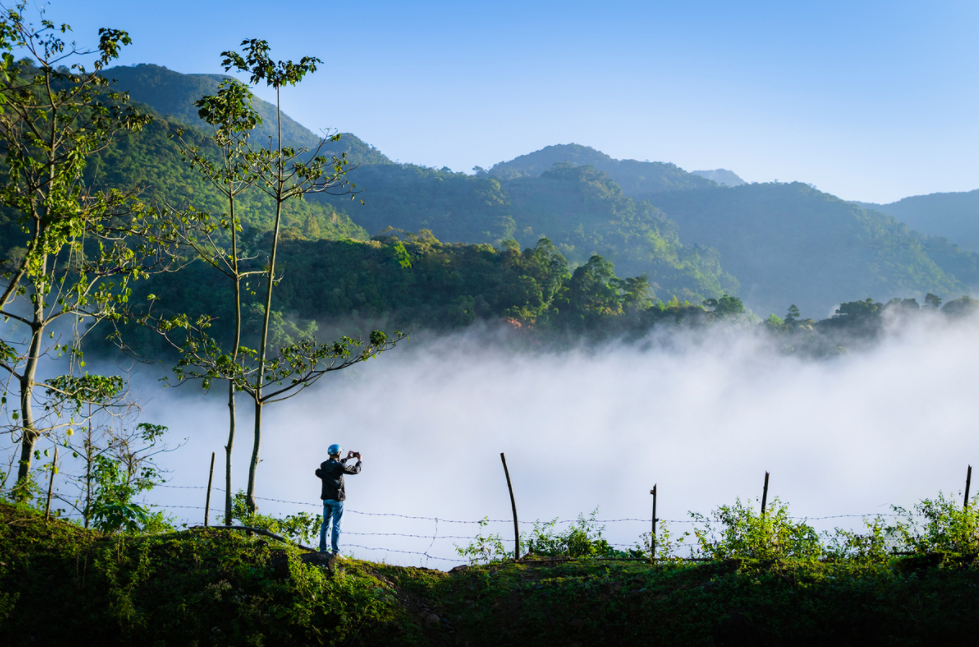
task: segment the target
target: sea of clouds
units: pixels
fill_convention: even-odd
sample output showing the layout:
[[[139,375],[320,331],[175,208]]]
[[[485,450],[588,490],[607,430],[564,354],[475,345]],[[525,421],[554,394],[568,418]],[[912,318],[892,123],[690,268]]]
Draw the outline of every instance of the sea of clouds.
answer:
[[[640,519],[606,524],[606,537],[615,544],[632,545],[649,526],[652,484],[659,484],[658,517],[686,521],[689,510],[706,513],[720,505],[760,497],[765,470],[771,472],[770,500],[777,496],[820,529],[855,526],[860,519],[814,519],[827,516],[890,512],[890,505],[912,506],[919,499],[963,489],[967,463],[979,463],[979,321],[948,322],[938,316],[891,324],[880,344],[821,361],[781,354],[766,336],[744,329],[716,327],[705,333],[659,333],[642,344],[619,343],[530,352],[486,330],[410,341],[377,359],[327,377],[294,400],[266,407],[258,496],[292,502],[260,501],[262,513],[318,512],[320,482],[313,474],[332,442],[364,453],[363,473],[347,478],[348,499],[342,541],[345,552],[367,559],[444,568],[460,562],[453,545],[466,545],[479,527],[450,521],[498,518],[487,530],[512,537],[510,502],[499,453],[506,453],[521,521],[571,519],[598,508],[598,519]],[[223,449],[228,431],[224,388],[204,398],[191,385],[163,391],[149,378],[140,385],[146,420],[170,426],[172,442],[187,437],[185,445],[160,459],[171,471],[170,486],[205,486],[211,451],[216,452],[215,487],[223,486]],[[203,520],[204,490],[168,487],[152,491],[151,498],[191,525]],[[235,455],[235,490],[245,487],[252,432],[249,402],[242,397]],[[220,516],[222,496],[212,497],[211,523]],[[429,519],[361,514],[390,513]]]

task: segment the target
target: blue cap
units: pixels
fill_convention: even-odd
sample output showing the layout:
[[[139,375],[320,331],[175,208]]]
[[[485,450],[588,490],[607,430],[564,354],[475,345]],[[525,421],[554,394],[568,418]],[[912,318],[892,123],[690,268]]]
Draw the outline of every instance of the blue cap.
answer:
[[[328,454],[332,456],[335,455],[339,455],[342,451],[342,447],[338,444],[331,444],[328,449]]]

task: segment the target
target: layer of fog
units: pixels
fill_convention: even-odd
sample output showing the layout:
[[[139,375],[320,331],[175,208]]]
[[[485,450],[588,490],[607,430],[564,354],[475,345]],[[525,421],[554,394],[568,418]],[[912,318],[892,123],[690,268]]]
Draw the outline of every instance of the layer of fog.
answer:
[[[781,355],[754,333],[720,328],[696,339],[675,336],[640,347],[617,344],[559,352],[526,353],[478,332],[410,343],[356,368],[329,376],[313,391],[267,409],[258,495],[300,504],[261,500],[263,513],[317,512],[320,482],[313,474],[332,442],[364,453],[364,472],[347,480],[348,500],[342,540],[347,553],[374,560],[445,567],[462,562],[452,547],[476,533],[477,527],[443,520],[511,519],[510,504],[499,455],[506,452],[521,520],[570,519],[598,508],[600,519],[649,518],[651,485],[658,483],[660,518],[684,520],[688,511],[708,512],[719,505],[760,495],[765,470],[771,471],[771,494],[789,502],[794,514],[807,517],[890,512],[889,504],[908,506],[925,497],[963,489],[967,462],[979,462],[976,386],[979,382],[979,328],[975,320],[947,325],[932,323],[895,329],[876,348],[819,362]],[[163,459],[172,470],[171,486],[204,486],[211,451],[218,453],[214,487],[222,487],[227,408],[221,398],[162,392],[149,381],[142,386],[147,420],[170,426],[174,438],[190,438],[185,446]],[[247,402],[241,399],[234,488],[244,488],[251,433]],[[164,488],[153,491],[152,499],[173,506],[204,506],[201,489]],[[606,536],[615,543],[632,545],[648,527],[648,521],[607,523]],[[438,518],[437,539],[356,533],[436,534],[436,521],[357,514],[367,512]],[[203,509],[171,507],[171,511],[187,523],[200,523]],[[820,529],[854,524],[853,518],[814,521]],[[488,529],[511,537],[512,524],[494,522]],[[425,552],[444,561],[365,547]],[[211,519],[219,517],[221,497],[215,494]]]

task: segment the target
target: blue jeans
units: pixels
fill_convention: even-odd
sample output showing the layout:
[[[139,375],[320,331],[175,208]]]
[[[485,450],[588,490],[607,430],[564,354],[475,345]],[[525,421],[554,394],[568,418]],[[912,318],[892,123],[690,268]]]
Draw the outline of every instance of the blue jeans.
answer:
[[[326,538],[327,530],[331,522],[331,516],[333,525],[332,530],[332,553],[339,555],[339,550],[338,543],[341,532],[341,522],[343,511],[343,502],[335,500],[323,500],[323,519],[320,531],[320,541],[319,548],[320,552],[326,552]]]

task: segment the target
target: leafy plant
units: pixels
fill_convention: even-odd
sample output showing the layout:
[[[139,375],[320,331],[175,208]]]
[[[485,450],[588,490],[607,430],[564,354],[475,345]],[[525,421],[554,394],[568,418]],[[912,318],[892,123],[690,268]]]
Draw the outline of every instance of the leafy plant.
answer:
[[[738,498],[733,505],[721,507],[706,516],[691,512],[691,517],[701,526],[694,529],[694,534],[699,545],[698,550],[701,556],[718,560],[741,559],[765,561],[788,559],[811,561],[818,559],[824,551],[819,535],[813,528],[804,522],[797,522],[789,516],[789,507],[777,498],[772,501],[763,515],[753,507],[744,503]]]
[[[151,520],[147,509],[132,501],[133,497],[143,490],[128,477],[120,462],[101,454],[94,458],[92,474],[97,486],[91,502],[90,511],[93,527],[104,532],[115,532],[121,530],[129,532],[137,532]]]
[[[247,503],[247,498],[245,492],[239,491],[234,496],[232,506],[232,517],[242,525],[262,529],[280,535],[300,544],[308,544],[318,537],[322,521],[322,515],[301,512],[280,518],[251,511]]]
[[[896,526],[896,530],[907,550],[919,553],[943,553],[947,556],[974,555],[979,552],[979,509],[975,506],[979,501],[979,497],[974,497],[970,505],[964,506],[958,501],[942,493],[933,499],[925,499],[915,505],[911,511],[898,507],[893,508],[902,517],[904,522]]]
[[[536,521],[528,537],[521,536],[522,544],[526,545],[527,554],[548,557],[588,558],[593,557],[622,557],[628,554],[611,546],[603,536],[604,526],[599,526],[595,518],[598,511],[597,507],[586,520],[583,514],[579,514],[578,519],[561,532],[556,531],[556,519],[549,522]]]
[[[826,555],[836,561],[845,560],[860,563],[883,563],[892,558],[894,553],[904,547],[902,525],[899,520],[889,524],[881,515],[863,521],[864,527],[862,532],[837,528],[831,533],[825,533],[827,538]]]
[[[497,561],[501,561],[512,555],[512,551],[508,552],[499,533],[484,535],[483,532],[488,524],[488,516],[477,523],[480,529],[476,536],[467,546],[463,547],[453,544],[458,555],[468,560],[470,565],[485,564]]]

